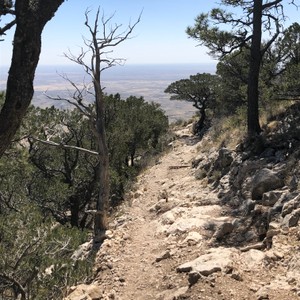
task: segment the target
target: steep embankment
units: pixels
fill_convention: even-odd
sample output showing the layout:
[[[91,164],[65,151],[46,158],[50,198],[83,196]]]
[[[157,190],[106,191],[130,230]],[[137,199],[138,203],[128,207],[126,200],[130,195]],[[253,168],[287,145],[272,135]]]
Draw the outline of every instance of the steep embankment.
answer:
[[[184,299],[277,299],[298,299],[300,288],[299,258],[298,250],[300,245],[297,227],[287,229],[273,228],[273,244],[270,249],[251,237],[251,231],[241,231],[246,225],[245,216],[237,214],[233,216],[232,207],[222,201],[220,189],[215,189],[204,180],[195,179],[196,170],[193,166],[202,143],[190,136],[188,128],[177,132],[177,137],[170,149],[157,163],[139,176],[135,191],[131,192],[130,198],[115,217],[107,234],[109,238],[105,240],[97,255],[93,283],[72,288],[67,299],[117,299],[121,300]],[[234,239],[235,232],[240,235],[240,239]],[[203,156],[199,161],[207,159]]]

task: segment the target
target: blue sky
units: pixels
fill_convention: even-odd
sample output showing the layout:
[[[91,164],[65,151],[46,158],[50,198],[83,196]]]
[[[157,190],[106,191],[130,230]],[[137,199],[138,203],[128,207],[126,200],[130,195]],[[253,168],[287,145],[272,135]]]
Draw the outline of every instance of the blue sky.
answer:
[[[91,11],[91,16],[95,13],[98,7],[100,6],[105,15],[109,17],[114,13],[113,22],[119,24],[123,24],[124,31],[129,23],[136,21],[142,11],[141,21],[135,29],[133,34],[133,38],[126,41],[114,50],[114,57],[119,57],[127,59],[127,64],[181,63],[210,63],[214,61],[206,54],[207,50],[203,47],[196,47],[197,42],[188,38],[185,32],[187,25],[194,25],[194,20],[197,15],[202,12],[208,12],[212,7],[216,7],[217,1],[209,0],[103,0],[68,0],[61,6],[53,19],[47,24],[43,34],[43,44],[40,65],[46,65],[53,64],[57,65],[71,63],[62,55],[70,49],[75,54],[79,52],[79,48],[83,45],[82,36],[88,37],[84,24],[84,12],[88,7]],[[0,43],[1,52],[0,65],[10,65],[12,32],[7,36],[5,41]],[[294,7],[288,11],[292,20],[299,16],[299,12]]]
[[[82,35],[88,37],[84,24],[84,13],[87,7],[92,10],[91,17],[94,14],[99,6],[103,10],[105,15],[109,17],[114,13],[113,21],[118,24],[123,24],[125,30],[130,21],[135,22],[142,11],[141,21],[134,30],[132,39],[126,41],[114,50],[116,57],[127,58],[127,64],[136,64],[143,63],[147,64],[158,63],[203,63],[212,61],[206,53],[205,49],[196,46],[196,42],[188,38],[185,32],[186,26],[194,24],[194,19],[198,13],[209,10],[209,9],[215,1],[193,0],[104,0],[100,1],[90,0],[67,0],[59,9],[55,16],[46,26],[43,33],[43,46],[40,61],[40,65],[51,64],[63,64],[70,63],[61,55],[70,48],[72,52],[77,53],[83,44]],[[0,65],[8,65],[10,61],[11,51],[11,33],[6,37],[6,41],[0,44],[1,50]]]

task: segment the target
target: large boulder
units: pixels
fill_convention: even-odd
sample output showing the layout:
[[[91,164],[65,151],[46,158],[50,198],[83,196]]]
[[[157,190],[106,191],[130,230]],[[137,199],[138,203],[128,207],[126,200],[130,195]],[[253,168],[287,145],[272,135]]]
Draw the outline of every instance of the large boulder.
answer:
[[[225,236],[229,234],[233,231],[234,227],[234,225],[230,222],[225,222],[221,224],[217,227],[217,228],[213,236],[213,239],[218,240],[222,239]]]
[[[177,267],[177,272],[197,272],[204,276],[208,276],[216,272],[222,271],[232,265],[235,260],[237,259],[238,255],[238,250],[234,248],[225,248],[219,247],[221,248],[211,248],[208,253],[200,256],[194,260],[183,264]]]
[[[233,161],[233,155],[232,151],[231,151],[226,148],[221,148],[218,153],[218,157],[214,164],[214,169],[217,170],[221,170],[224,174],[228,172],[229,169],[228,168],[231,164]],[[228,171],[225,171],[226,170]]]
[[[88,285],[86,284],[80,284],[72,289],[71,292],[64,300],[93,300],[102,299],[103,293],[103,291],[101,287],[97,285],[93,284]]]
[[[261,204],[265,206],[273,206],[286,192],[287,191],[277,190],[273,190],[275,191],[270,191],[263,194],[262,198],[262,202]]]
[[[298,225],[298,222],[300,218],[300,209],[298,208],[291,213],[286,215],[283,219],[282,223],[282,227],[288,228],[290,227],[294,227]]]
[[[263,168],[256,173],[252,181],[252,185],[251,196],[253,200],[258,200],[262,199],[263,194],[267,192],[284,186],[284,183],[275,172],[269,169],[265,168]]]
[[[288,201],[285,203],[283,205],[281,216],[284,217],[289,214],[293,212],[295,209],[300,207],[300,194],[297,194],[297,196],[289,201]]]

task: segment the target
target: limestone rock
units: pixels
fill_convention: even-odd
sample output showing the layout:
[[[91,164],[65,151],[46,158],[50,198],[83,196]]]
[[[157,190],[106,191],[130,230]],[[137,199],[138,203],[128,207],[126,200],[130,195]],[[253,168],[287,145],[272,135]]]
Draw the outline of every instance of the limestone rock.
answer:
[[[269,284],[262,287],[257,291],[257,299],[262,299],[260,300],[266,299],[270,299],[268,295],[272,292],[270,291],[283,291],[283,290],[287,291],[291,290],[291,287],[284,276],[280,275],[277,275]]]
[[[265,253],[262,251],[254,249],[250,249],[250,250],[241,254],[241,259],[246,266],[247,268],[251,268],[251,269],[261,265],[265,258]]]
[[[90,254],[92,250],[93,242],[94,241],[89,241],[79,246],[77,250],[72,254],[71,258],[74,260],[82,260],[87,259],[87,258]]]
[[[174,223],[176,219],[176,218],[173,213],[172,211],[169,211],[165,213],[161,216],[161,223],[164,225],[170,225]]]
[[[171,254],[169,250],[168,250],[164,252],[157,257],[156,257],[155,261],[158,262],[163,261],[161,260],[167,259],[171,257]]]
[[[196,228],[200,228],[204,226],[204,225],[207,221],[207,219],[191,218],[181,218],[179,219],[166,229],[163,231],[168,235],[177,235],[186,233]]]
[[[282,222],[282,227],[293,227],[297,226],[300,216],[300,209],[296,209],[298,210],[295,210],[291,213],[285,216]]]
[[[176,218],[175,222],[170,225],[165,225],[158,229],[158,233],[164,233],[167,235],[180,235],[191,231],[195,231],[194,229],[205,227],[204,226],[207,222],[212,220],[212,214],[215,214],[221,211],[221,207],[218,205],[205,205],[207,206],[191,207],[178,207],[171,210],[173,214],[180,217]],[[222,217],[217,221],[223,222],[229,218]]]
[[[221,239],[226,235],[232,232],[234,228],[234,225],[230,222],[224,222],[218,226],[216,231],[215,232],[213,236],[213,238],[217,240]]]
[[[277,190],[278,191],[270,191],[263,194],[262,199],[262,205],[267,206],[273,206],[280,198],[283,194],[285,192],[281,191]]]
[[[233,161],[233,156],[232,151],[231,151],[226,148],[221,148],[218,153],[218,157],[215,162],[214,165],[214,170],[221,170],[223,175],[227,173],[229,169],[228,168],[231,164]]]
[[[166,291],[161,294],[162,299],[166,300],[170,300],[183,299],[184,294],[188,291],[189,287],[183,287],[176,289],[177,290]],[[159,299],[161,299],[160,297]]]
[[[252,198],[253,200],[257,200],[262,199],[263,194],[267,192],[284,186],[284,182],[279,178],[275,172],[269,169],[265,168],[259,170],[254,177],[252,183],[252,192],[251,190]]]
[[[297,196],[284,204],[282,210],[281,216],[284,217],[292,212],[292,211],[300,206],[300,194],[297,195]]]
[[[103,292],[99,285],[92,284],[88,285],[84,284],[81,284],[77,286],[76,287],[64,300],[97,300],[102,298]]]
[[[222,270],[232,264],[237,256],[237,250],[233,248],[225,248],[219,247],[221,248],[214,248],[210,249],[209,253],[202,255],[194,260],[183,264],[177,267],[177,272],[191,272],[189,271],[197,272],[204,276],[208,276],[214,273]]]
[[[202,276],[199,272],[195,271],[191,271],[193,272],[190,272],[188,277],[188,281],[190,285],[191,286],[198,282],[198,281]]]
[[[184,239],[183,243],[187,243],[189,245],[194,245],[198,243],[203,239],[202,235],[195,231],[191,231],[191,233],[190,231],[185,239]]]

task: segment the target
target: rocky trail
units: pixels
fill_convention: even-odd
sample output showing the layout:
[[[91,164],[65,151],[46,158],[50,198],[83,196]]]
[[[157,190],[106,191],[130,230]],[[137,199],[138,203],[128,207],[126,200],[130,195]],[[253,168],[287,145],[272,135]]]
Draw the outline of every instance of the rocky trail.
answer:
[[[300,298],[300,247],[298,226],[284,230],[273,228],[277,234],[273,234],[272,247],[263,248],[260,243],[226,242],[228,236],[244,226],[244,219],[232,215],[230,207],[221,203],[218,191],[210,185],[195,178],[195,168],[192,168],[192,163],[199,151],[199,141],[189,136],[188,129],[177,131],[177,138],[172,143],[171,149],[154,165],[140,175],[134,190],[128,196],[129,200],[121,207],[114,217],[107,232],[108,237],[103,243],[96,257],[95,276],[92,283],[79,285],[70,289],[67,300],[99,299],[136,300],[211,299],[237,300],[246,299],[270,299],[279,300]]]

